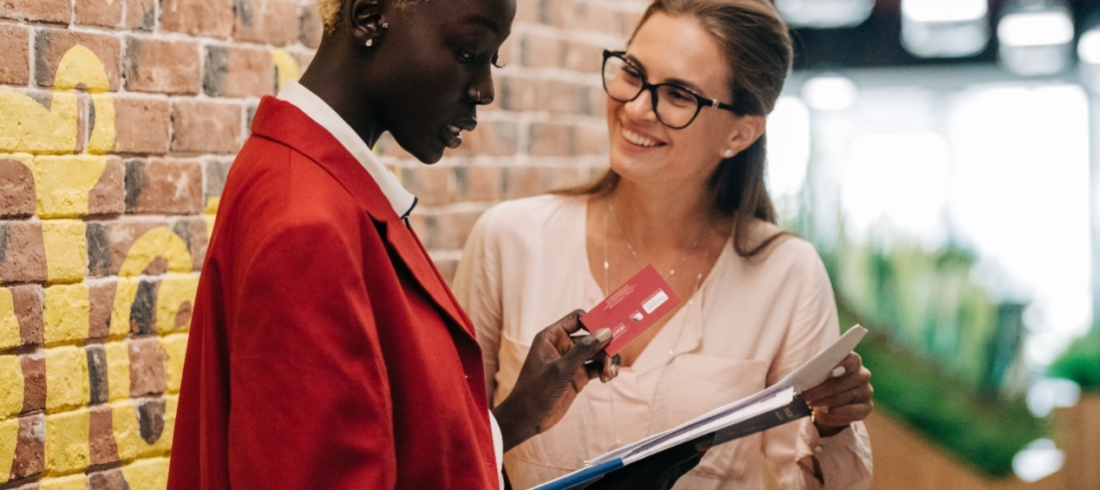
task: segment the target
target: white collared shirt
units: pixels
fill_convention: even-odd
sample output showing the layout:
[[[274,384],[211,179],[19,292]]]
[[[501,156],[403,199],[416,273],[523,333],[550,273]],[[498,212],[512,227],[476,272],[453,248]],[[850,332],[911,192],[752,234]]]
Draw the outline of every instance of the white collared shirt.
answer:
[[[417,202],[417,198],[404,187],[393,173],[383,165],[363,139],[350,127],[345,120],[322,99],[304,86],[293,80],[288,80],[276,97],[295,106],[333,136],[359,162],[375,181],[392,206],[396,214],[404,219],[410,214]],[[500,489],[504,488],[502,469],[503,455],[503,442],[500,428],[490,410],[489,416],[492,432]]]

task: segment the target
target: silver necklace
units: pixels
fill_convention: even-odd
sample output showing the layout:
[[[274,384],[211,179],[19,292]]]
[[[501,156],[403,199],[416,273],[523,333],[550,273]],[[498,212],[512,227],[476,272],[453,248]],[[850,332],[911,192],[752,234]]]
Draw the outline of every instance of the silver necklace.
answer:
[[[641,267],[645,266],[629,241],[625,239],[625,228],[616,213],[610,196],[608,196],[608,209],[603,218],[604,238],[603,248],[604,290],[605,297],[611,293],[609,275],[610,265],[609,261],[608,244],[610,240],[610,232],[608,224],[608,215],[614,215],[618,225],[624,233],[624,244],[635,261]],[[615,400],[616,396],[613,387],[608,387],[609,407],[612,418],[612,429],[614,441],[612,449],[623,445],[617,430],[615,410]],[[696,280],[691,294],[685,307],[693,306],[694,297],[701,286],[705,269],[709,262],[709,254],[705,258],[696,276]],[[705,237],[714,232],[708,228],[707,232],[703,233],[692,247],[691,252],[682,256],[676,267],[683,267],[688,255],[693,255],[700,245]],[[676,339],[669,349],[666,364],[671,362],[675,354],[675,348],[680,344],[686,326],[681,326]],[[669,270],[669,280],[675,275],[676,268]],[[651,401],[650,406],[651,411],[655,409]]]

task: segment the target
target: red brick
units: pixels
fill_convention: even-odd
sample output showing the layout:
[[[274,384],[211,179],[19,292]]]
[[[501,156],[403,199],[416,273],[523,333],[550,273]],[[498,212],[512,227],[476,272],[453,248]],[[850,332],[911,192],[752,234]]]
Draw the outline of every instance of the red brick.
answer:
[[[524,33],[520,40],[520,52],[521,64],[526,67],[547,68],[556,68],[562,65],[563,45],[561,39],[536,32]]]
[[[128,490],[131,488],[119,469],[111,469],[104,471],[100,471],[88,474],[88,481],[87,490]]]
[[[442,277],[449,286],[452,282],[457,269],[458,260],[450,258],[442,258],[434,260],[434,264]]]
[[[543,168],[535,166],[511,166],[504,169],[504,199],[510,200],[542,194],[551,189],[549,173]]]
[[[110,27],[117,27],[122,23],[124,0],[115,0],[109,3],[105,0],[80,0],[74,2],[74,11],[75,23],[79,25]]]
[[[0,26],[0,84],[19,85],[26,85],[29,81],[29,52],[30,30],[20,26],[4,24]]]
[[[549,174],[548,191],[556,189],[560,189],[577,186],[587,181],[587,172],[584,168],[573,165],[549,168]]]
[[[15,282],[45,282],[47,270],[44,245],[41,224],[23,221],[0,221],[0,280],[6,283]]]
[[[620,13],[620,19],[619,23],[621,30],[621,35],[624,40],[624,46],[626,41],[630,39],[642,17],[642,11],[629,11]]]
[[[454,167],[438,165],[423,165],[402,170],[403,183],[410,192],[417,196],[420,205],[429,206],[436,206],[451,203],[456,201],[457,188],[453,172]]]
[[[205,94],[212,96],[237,97],[259,97],[275,92],[275,68],[271,53],[264,49],[241,47],[207,46],[203,82]]]
[[[516,15],[514,21],[516,23],[538,23],[539,19],[542,0],[519,0],[517,2]]]
[[[579,85],[571,81],[557,80],[548,80],[550,105],[548,107],[550,113],[565,114],[586,114],[588,111],[588,95],[587,86]]]
[[[89,451],[90,461],[93,466],[108,464],[119,461],[117,445],[113,430],[112,409],[111,405],[104,405],[93,406],[90,410],[89,439]],[[98,346],[101,351],[102,346]]]
[[[209,241],[209,234],[207,228],[207,221],[201,217],[187,217],[178,219],[170,224],[171,230],[182,238],[187,245],[189,253],[191,254],[193,263],[193,270],[199,271],[203,264]]]
[[[45,414],[36,414],[20,418],[14,458],[12,462],[10,476],[12,481],[41,474],[45,469]]]
[[[19,357],[24,379],[24,403],[22,409],[23,413],[44,409],[46,401],[46,392],[47,388],[46,381],[45,359],[42,350],[33,354],[23,355]]]
[[[268,43],[279,46],[294,43],[299,37],[301,11],[298,4],[292,0],[234,0],[235,16],[233,35],[234,41],[245,41],[261,43]]]
[[[228,38],[233,30],[234,11],[233,0],[160,0],[161,28],[166,31],[180,32],[197,36],[213,37],[223,39]]]
[[[432,248],[428,241],[430,237],[429,224],[429,219],[425,213],[421,210],[415,210],[408,218],[409,226],[424,244],[426,248]]]
[[[498,166],[482,165],[474,165],[455,169],[455,173],[459,186],[461,195],[464,200],[472,202],[492,202],[499,201],[502,196],[502,168]]]
[[[193,100],[183,100],[172,103],[172,122],[173,126],[171,148],[173,152],[231,154],[239,150],[242,127],[242,112],[241,105]]]
[[[509,111],[541,111],[547,109],[548,99],[548,82],[544,77],[520,75],[509,75],[501,79],[498,91],[498,98],[501,99],[502,109]]]
[[[587,156],[606,156],[608,153],[608,138],[606,126],[602,125],[594,125],[590,127],[577,125],[574,129],[575,134],[574,139],[577,154]]]
[[[71,21],[72,13],[72,7],[71,0],[3,0],[0,4],[0,18],[19,20],[36,21],[51,23],[67,24]]]
[[[301,6],[300,31],[300,42],[308,48],[315,49],[319,47],[323,33],[323,26],[315,2],[310,2]]]
[[[510,121],[482,121],[474,131],[463,134],[464,142],[458,149],[449,151],[447,155],[456,156],[464,155],[475,156],[510,156],[518,153],[518,130],[517,123]]]
[[[86,231],[89,272],[89,277],[103,277],[111,275],[117,275],[125,258],[135,241],[150,230],[167,225],[166,220],[157,218],[145,218],[141,219],[124,219],[102,222],[88,222]],[[167,261],[161,258],[148,265],[143,272],[148,275],[160,275],[167,271]]]
[[[125,1],[126,5],[126,16],[124,20],[124,26],[126,29],[147,32],[152,32],[156,24],[156,0],[114,0],[117,2]]]
[[[55,29],[41,29],[36,32],[35,49],[36,55],[35,82],[39,87],[49,88],[54,86],[54,80],[59,63],[66,52],[74,46],[79,44],[87,48],[95,54],[104,67],[110,91],[117,91],[119,86],[119,77],[120,43],[117,37],[106,35]]]
[[[121,94],[114,97],[116,138],[112,153],[133,154],[163,154],[169,151],[170,118],[169,104],[166,99]]]
[[[124,66],[127,90],[132,91],[175,94],[197,94],[201,88],[202,82],[199,45],[197,42],[177,40],[164,40],[145,38],[128,37],[126,41],[126,55]]]
[[[618,35],[621,31],[621,26],[617,25],[621,19],[617,13],[602,2],[590,2],[577,3],[574,10],[575,22],[570,28],[593,31],[608,34]]]
[[[603,45],[578,39],[569,39],[565,41],[565,57],[563,61],[563,67],[570,70],[588,74],[600,74],[602,67],[602,53],[605,48]]]
[[[163,393],[166,388],[165,354],[158,338],[129,339],[130,375],[131,386],[130,393],[134,397]]]
[[[97,216],[122,214],[125,209],[124,171],[121,158],[113,155],[107,157],[106,166],[98,181],[89,193],[89,216]]]
[[[293,53],[298,65],[300,73],[304,73],[308,68],[315,56],[315,52],[311,51],[299,51]]]
[[[168,160],[156,158],[147,160],[135,159],[126,162],[126,212],[132,214],[199,214],[202,210],[203,172],[200,162],[192,160]]]
[[[575,154],[572,127],[568,124],[545,122],[532,122],[529,131],[529,141],[528,154],[534,156],[571,156]]]
[[[577,22],[576,8],[574,0],[542,0],[543,4],[543,14],[540,20],[542,23],[551,25],[559,28],[574,29],[578,27]]]
[[[102,344],[91,344],[84,347],[88,370],[90,403],[94,405],[105,403],[109,400],[109,394],[106,351]],[[93,425],[95,424],[94,415],[95,410],[93,407]],[[93,430],[92,440],[96,437]],[[93,462],[93,464],[101,464]]]
[[[462,250],[472,228],[482,211],[478,210],[475,211],[459,211],[445,212],[434,216],[434,236],[432,240],[433,249],[442,251],[451,250]]]
[[[229,169],[232,163],[232,159],[218,158],[210,158],[205,161],[204,170],[204,206],[212,198],[221,196]]]
[[[44,332],[43,328],[44,296],[42,288],[39,284],[29,284],[9,287],[12,294],[15,314],[20,328],[20,334],[21,344],[25,346],[38,345],[42,344]]]
[[[6,218],[31,216],[35,213],[36,203],[35,183],[31,169],[22,162],[10,159],[0,159],[0,217]]]
[[[114,299],[117,288],[117,281],[113,280],[88,282],[90,308],[89,315],[89,339],[95,340],[108,338],[110,321]]]
[[[602,85],[603,84],[590,86],[588,88],[588,115],[606,118],[608,97]]]

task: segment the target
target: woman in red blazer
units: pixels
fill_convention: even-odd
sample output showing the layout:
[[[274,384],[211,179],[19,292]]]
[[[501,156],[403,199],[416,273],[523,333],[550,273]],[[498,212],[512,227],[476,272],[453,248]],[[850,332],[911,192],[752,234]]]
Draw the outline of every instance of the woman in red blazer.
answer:
[[[478,489],[499,487],[499,453],[552,426],[592,376],[608,380],[618,374],[614,363],[599,353],[611,336],[607,330],[571,339],[580,326],[576,311],[543,331],[527,360],[513,396],[489,412],[483,380],[481,356],[474,330],[405,220],[416,201],[369,151],[381,134],[388,130],[401,146],[423,162],[432,163],[461,143],[461,131],[475,129],[477,105],[489,104],[494,96],[490,67],[515,15],[515,0],[440,0],[412,6],[410,0],[323,0],[326,31],[315,58],[299,84],[290,82],[276,98],[264,97],[255,114],[251,134],[229,173],[198,289],[179,402],[168,486],[171,490],[286,489]],[[653,481],[641,468],[634,476]]]

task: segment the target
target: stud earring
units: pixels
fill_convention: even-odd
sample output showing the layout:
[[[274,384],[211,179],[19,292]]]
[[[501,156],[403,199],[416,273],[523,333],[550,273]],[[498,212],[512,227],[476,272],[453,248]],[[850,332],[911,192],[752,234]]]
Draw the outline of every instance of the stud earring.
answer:
[[[722,156],[727,159],[732,158],[735,154],[733,150],[731,149],[727,149],[723,152]]]
[[[367,46],[368,48],[373,46],[373,37],[372,39],[368,39],[365,44],[366,48]]]
[[[389,25],[388,22],[383,21],[382,25],[381,23],[381,28],[384,29],[388,29]]]

